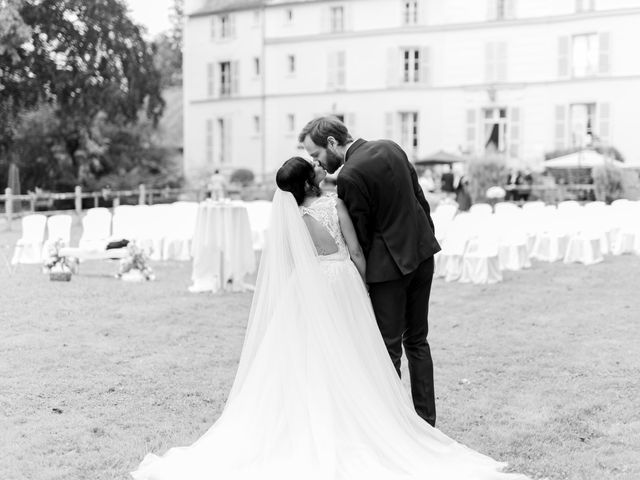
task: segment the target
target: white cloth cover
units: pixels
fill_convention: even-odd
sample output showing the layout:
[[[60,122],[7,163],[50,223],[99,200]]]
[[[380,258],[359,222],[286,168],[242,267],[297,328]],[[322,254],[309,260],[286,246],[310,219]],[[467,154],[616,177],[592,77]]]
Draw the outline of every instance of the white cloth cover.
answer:
[[[48,217],[47,222],[47,239],[43,245],[42,255],[43,259],[48,257],[50,247],[57,241],[61,241],[64,246],[69,246],[70,242],[72,219],[71,215],[65,214],[61,214]]]
[[[464,212],[456,216],[450,226],[442,243],[442,249],[435,259],[436,264],[434,270],[435,277],[442,277],[449,282],[458,280],[462,273],[462,263],[467,244],[472,235],[471,226],[471,214]]]
[[[146,234],[146,229],[148,228],[150,207],[147,205],[121,205],[114,208],[112,224],[112,239],[116,240],[121,239],[126,239],[132,241],[137,241],[143,238]]]
[[[475,215],[491,215],[493,212],[492,206],[486,203],[477,203],[470,206],[469,213]]]
[[[211,428],[191,446],[172,449],[162,457],[148,454],[133,475],[135,480],[426,480],[505,480],[525,477],[499,472],[502,465],[453,441],[418,417],[409,396],[394,369],[378,329],[366,289],[345,251],[324,257],[318,257],[293,197],[278,190],[274,198],[271,224],[267,236],[240,361],[233,387],[221,416]]]
[[[42,251],[46,225],[47,219],[45,215],[39,214],[32,214],[24,216],[21,221],[22,229],[22,234],[16,243],[13,256],[11,262],[12,265],[23,264],[36,264],[42,262]]]
[[[247,210],[252,236],[253,250],[262,250],[264,245],[266,229],[268,228],[271,211],[271,202],[263,200],[257,200],[244,203]]]
[[[600,238],[596,235],[585,232],[581,232],[570,237],[568,243],[566,251],[563,259],[564,263],[581,263],[585,265],[590,265],[601,262],[603,261],[603,257]]]
[[[191,259],[191,246],[195,231],[198,212],[198,202],[179,201],[172,204],[167,223],[172,227],[166,233],[163,242],[163,251],[162,256],[163,260],[170,260],[187,261]]]
[[[531,253],[531,257],[541,261],[552,262],[563,260],[566,252],[569,240],[569,236],[565,233],[552,230],[542,232],[536,237],[532,252]]]
[[[145,227],[139,234],[137,240],[137,244],[148,253],[151,260],[163,260],[163,245],[168,232],[175,227],[170,222],[170,217],[172,208],[171,204],[153,204],[146,210]]]
[[[111,225],[112,217],[111,213],[107,208],[97,207],[88,210],[82,221],[83,230],[82,235],[79,241],[79,249],[87,251],[100,251],[104,250],[111,236]]]
[[[193,262],[192,277],[193,283],[189,290],[193,292],[217,291],[222,290],[241,291],[245,290],[244,277],[255,270],[255,256],[252,244],[252,237],[246,208],[240,203],[225,201],[214,201],[208,200],[199,205],[195,232],[192,247]]]
[[[502,281],[503,277],[500,269],[498,251],[498,235],[493,221],[488,221],[480,225],[476,225],[475,234],[469,241],[463,259],[461,275],[459,281],[463,283],[488,284]]]

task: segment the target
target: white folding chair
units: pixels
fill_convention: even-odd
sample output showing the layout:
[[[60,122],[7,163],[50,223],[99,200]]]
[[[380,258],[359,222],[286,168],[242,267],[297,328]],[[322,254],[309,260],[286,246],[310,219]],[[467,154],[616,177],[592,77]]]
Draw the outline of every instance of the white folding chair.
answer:
[[[150,259],[155,260],[162,260],[163,248],[163,244],[169,232],[173,227],[170,221],[170,217],[172,209],[171,204],[158,204],[149,206],[147,219],[140,219],[146,224],[146,228],[142,231],[138,233],[138,237],[137,241],[139,246],[143,249],[149,252]]]
[[[92,251],[99,251],[104,250],[111,236],[111,226],[112,216],[110,212],[107,208],[99,207],[88,210],[82,221],[83,230],[82,235],[79,241],[79,248],[83,250]]]
[[[469,213],[473,215],[491,215],[493,212],[492,206],[486,203],[478,203],[477,204],[473,204],[470,208]]]
[[[191,245],[195,231],[198,211],[198,203],[181,201],[172,203],[168,222],[173,226],[168,232],[164,240],[162,258],[164,260],[172,260],[187,261],[191,259]]]
[[[69,246],[70,242],[72,219],[71,215],[65,214],[56,215],[50,216],[47,221],[47,230],[48,232],[47,239],[44,243],[42,251],[42,259],[49,255],[49,248],[58,241],[62,241],[62,247]]]
[[[39,214],[31,214],[22,218],[22,234],[21,238],[17,240],[11,262],[12,265],[23,264],[36,264],[42,262],[42,250],[47,219],[45,215]]]
[[[499,262],[498,239],[495,223],[492,218],[492,220],[479,223],[475,226],[475,231],[473,235],[469,240],[463,257],[462,270],[459,280],[462,283],[487,284],[500,282],[503,278],[500,268]]]

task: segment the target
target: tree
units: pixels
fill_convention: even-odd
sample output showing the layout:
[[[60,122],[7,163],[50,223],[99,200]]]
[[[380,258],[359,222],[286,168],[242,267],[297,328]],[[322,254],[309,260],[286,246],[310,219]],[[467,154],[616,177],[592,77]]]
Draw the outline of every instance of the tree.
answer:
[[[171,28],[166,32],[161,33],[155,40],[156,50],[156,67],[162,74],[162,81],[163,87],[178,86],[182,85],[182,59],[183,37],[184,5],[184,0],[174,0],[170,16]]]
[[[136,123],[142,110],[154,124],[162,113],[164,103],[160,94],[161,77],[154,64],[152,45],[146,43],[138,26],[129,19],[126,6],[122,0],[96,0],[89,2],[82,0],[0,0],[13,6],[10,18],[0,32],[6,32],[0,40],[4,46],[0,53],[0,109],[14,120],[23,112],[49,105],[53,108],[59,125],[56,144],[62,145],[76,180],[82,181],[82,173],[87,169],[88,150],[93,139],[91,125],[98,114],[104,114],[107,120],[115,125],[130,126]],[[10,148],[15,136],[15,126],[6,121],[0,127],[0,145]],[[22,25],[28,28],[29,35],[24,42],[26,29]]]

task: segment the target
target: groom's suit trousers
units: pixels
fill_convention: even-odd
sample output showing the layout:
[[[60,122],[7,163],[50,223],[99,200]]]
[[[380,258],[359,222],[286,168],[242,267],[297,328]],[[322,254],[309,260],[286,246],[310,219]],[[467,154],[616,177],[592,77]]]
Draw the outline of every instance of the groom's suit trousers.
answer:
[[[434,258],[430,257],[419,265],[417,269],[399,279],[385,282],[369,283],[369,292],[378,325],[392,361],[399,376],[403,344],[408,362],[413,403],[418,415],[435,427],[436,414],[432,359],[429,345],[427,340],[429,300],[434,269]]]

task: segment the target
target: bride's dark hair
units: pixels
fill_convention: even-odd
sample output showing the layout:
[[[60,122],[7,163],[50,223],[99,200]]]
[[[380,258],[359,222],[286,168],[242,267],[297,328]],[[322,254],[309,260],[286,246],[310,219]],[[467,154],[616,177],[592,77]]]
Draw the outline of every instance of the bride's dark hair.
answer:
[[[320,190],[315,180],[315,173],[313,165],[309,162],[301,157],[292,157],[283,164],[277,172],[276,177],[276,184],[282,190],[292,193],[299,206],[303,203],[305,196],[309,193],[316,195],[320,195]]]

